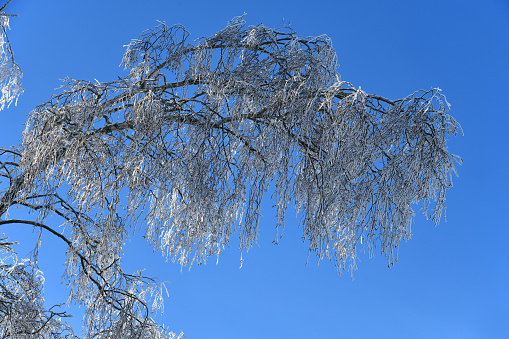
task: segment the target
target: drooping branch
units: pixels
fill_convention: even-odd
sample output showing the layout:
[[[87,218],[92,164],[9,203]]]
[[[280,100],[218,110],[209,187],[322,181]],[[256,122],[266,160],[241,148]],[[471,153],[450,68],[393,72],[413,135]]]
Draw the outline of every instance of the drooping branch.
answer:
[[[3,233],[0,233],[0,324],[0,338],[17,338],[21,337],[38,338],[74,338],[72,328],[63,322],[60,318],[70,317],[65,311],[56,311],[55,308],[63,305],[56,305],[48,309],[44,309],[43,286],[42,275],[35,264],[28,260],[18,261],[15,253],[11,247],[19,242],[9,242]]]
[[[222,250],[235,227],[236,216],[244,215],[241,228],[252,229],[246,247],[256,239],[257,225],[251,224],[263,193],[272,179],[279,183],[276,205],[285,207],[291,199],[304,212],[303,225],[312,250],[322,254],[333,252],[339,267],[354,256],[357,240],[367,237],[370,250],[378,240],[382,242],[382,251],[392,253],[400,239],[408,237],[413,203],[423,200],[425,206],[438,195],[434,218],[438,222],[445,190],[449,187],[448,171],[455,170],[445,146],[447,135],[456,133],[458,125],[447,113],[447,103],[438,90],[420,91],[404,99],[394,101],[365,93],[340,80],[336,71],[335,56],[327,37],[305,38],[259,26],[242,30],[240,21],[234,21],[224,30],[194,46],[187,44],[187,32],[180,26],[169,29],[164,26],[144,34],[128,46],[123,62],[131,73],[125,78],[108,84],[69,81],[67,90],[33,112],[25,131],[22,167],[31,169],[22,176],[34,187],[51,186],[71,177],[70,194],[84,212],[103,205],[105,196],[119,202],[119,190],[126,186],[132,198],[126,208],[126,219],[135,218],[149,201],[147,236],[165,253],[186,263],[194,247],[199,261]],[[39,176],[52,170],[57,172],[51,182]],[[91,191],[98,198],[90,200]],[[285,214],[280,210],[280,223]]]
[[[144,335],[159,336],[161,331],[150,319],[146,299],[136,299],[137,293],[153,293],[158,303],[160,296],[149,280],[137,275],[127,275],[121,269],[122,246],[130,231],[139,231],[165,256],[184,265],[206,261],[209,256],[218,255],[229,245],[230,235],[239,230],[241,250],[248,250],[257,239],[261,201],[273,182],[278,231],[283,228],[286,210],[292,202],[301,213],[303,233],[311,252],[334,261],[339,270],[355,268],[358,246],[372,254],[377,245],[391,264],[395,261],[399,242],[410,237],[410,227],[414,213],[412,205],[419,204],[438,223],[444,210],[445,192],[451,187],[456,157],[447,151],[448,136],[461,131],[457,122],[447,113],[449,106],[439,89],[420,90],[398,101],[367,93],[340,79],[337,69],[336,56],[328,37],[299,37],[290,28],[272,29],[262,26],[244,28],[243,18],[234,18],[223,31],[189,44],[187,31],[181,26],[167,27],[163,25],[145,33],[128,45],[123,62],[128,75],[108,84],[68,79],[62,91],[30,113],[21,145],[16,151],[0,150],[2,175],[9,179],[9,185],[0,191],[0,216],[4,216],[10,207],[21,206],[38,212],[38,219],[30,224],[43,228],[50,215],[61,217],[66,228],[65,234],[48,227],[69,246],[66,274],[72,297],[86,305],[88,330],[99,337]],[[0,225],[15,222],[5,219]]]
[[[98,258],[90,253],[85,254],[74,248],[73,243],[63,235],[47,225],[29,220],[9,219],[11,220],[0,220],[0,226],[11,224],[26,224],[41,228],[49,232],[64,241],[72,253],[77,257],[80,264],[82,274],[97,288],[99,295],[91,294],[85,304],[88,308],[87,314],[89,318],[95,318],[98,312],[104,312],[104,308],[113,308],[115,313],[102,320],[100,327],[92,321],[89,326],[91,331],[107,333],[103,329],[113,326],[131,327],[130,332],[140,332],[157,330],[159,328],[149,316],[151,311],[145,298],[141,296],[147,292],[142,290],[152,291],[158,284],[155,279],[136,274],[126,274],[121,271],[120,258],[116,258],[107,266],[102,265],[98,262],[93,262]],[[34,335],[43,329],[56,313],[52,313],[42,324],[38,330],[30,333]],[[0,308],[4,301],[0,300]],[[7,242],[0,245],[6,246]],[[46,328],[43,333],[48,333]],[[111,326],[105,326],[109,322]]]
[[[13,101],[16,102],[18,97],[22,94],[23,90],[21,86],[22,74],[21,68],[18,65],[14,60],[13,52],[7,35],[7,30],[10,29],[9,24],[9,17],[17,17],[17,15],[8,14],[4,12],[5,7],[12,1],[10,0],[0,8],[0,90],[1,94],[0,99],[0,110],[1,110],[10,105]]]

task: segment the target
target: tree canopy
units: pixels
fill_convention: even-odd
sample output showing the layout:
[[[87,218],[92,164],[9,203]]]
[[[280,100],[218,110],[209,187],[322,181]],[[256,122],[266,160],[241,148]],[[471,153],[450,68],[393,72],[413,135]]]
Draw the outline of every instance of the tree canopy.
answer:
[[[169,27],[162,23],[127,44],[122,63],[128,75],[108,83],[67,79],[60,92],[30,112],[21,145],[0,149],[0,173],[5,180],[0,186],[0,225],[26,224],[54,234],[68,245],[65,277],[72,300],[86,307],[85,326],[88,338],[160,338],[173,335],[153,321],[153,312],[161,309],[164,286],[152,278],[122,271],[122,248],[130,233],[138,232],[166,257],[182,265],[205,263],[210,256],[218,256],[227,246],[235,231],[240,238],[240,251],[248,250],[257,240],[261,200],[271,190],[277,216],[276,242],[284,226],[286,210],[293,204],[301,216],[301,227],[310,252],[333,261],[339,271],[355,269],[358,250],[366,250],[372,255],[376,246],[393,264],[400,240],[409,238],[414,206],[418,203],[437,225],[441,220],[447,189],[451,187],[456,157],[447,150],[448,137],[461,130],[457,122],[448,113],[449,105],[439,89],[421,90],[397,101],[364,92],[339,77],[336,54],[327,36],[303,37],[288,27],[273,29],[261,25],[246,27],[242,17],[236,17],[215,35],[192,41],[183,25]],[[0,284],[0,321],[6,325],[0,332],[1,336],[61,337],[72,336],[72,329],[59,319],[67,314],[45,308],[41,294],[42,282],[36,259],[18,261],[7,237],[2,234]],[[33,220],[8,219],[6,212],[15,206],[35,212]]]

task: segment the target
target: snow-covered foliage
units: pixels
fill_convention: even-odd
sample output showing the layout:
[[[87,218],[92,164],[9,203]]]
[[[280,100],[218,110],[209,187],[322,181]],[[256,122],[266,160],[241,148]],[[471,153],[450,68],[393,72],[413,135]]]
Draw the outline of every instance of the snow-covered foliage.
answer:
[[[19,96],[23,91],[22,87],[21,87],[22,73],[21,69],[15,61],[14,62],[13,54],[7,34],[7,30],[10,29],[9,24],[9,19],[10,15],[6,14],[3,10],[6,6],[5,4],[1,10],[0,8],[0,93],[1,91],[0,100],[0,110],[4,109],[6,105],[8,107],[13,101],[16,103]]]
[[[154,310],[161,310],[163,286],[150,278],[122,272],[122,248],[130,232],[140,232],[160,253],[182,265],[206,262],[208,257],[218,255],[227,247],[234,231],[240,236],[240,250],[248,250],[258,238],[261,199],[273,183],[278,231],[282,231],[286,211],[293,203],[301,214],[303,235],[311,252],[334,261],[339,270],[354,269],[358,250],[372,252],[376,245],[392,264],[400,241],[409,237],[416,202],[438,224],[444,209],[445,191],[452,186],[453,160],[461,160],[447,151],[448,136],[459,132],[459,124],[447,113],[449,106],[439,89],[422,90],[396,101],[366,93],[339,78],[335,53],[328,36],[302,37],[289,28],[271,29],[261,25],[246,27],[242,17],[238,17],[213,36],[192,41],[184,27],[160,25],[128,44],[122,63],[129,75],[108,84],[68,79],[62,92],[30,113],[20,147],[3,150],[2,174],[11,183],[0,191],[0,217],[15,205],[38,211],[37,221],[1,220],[0,224],[17,222],[32,224],[56,235],[68,244],[66,277],[72,300],[86,306],[85,326],[89,337],[110,338],[138,337],[159,338],[165,333],[150,317]],[[63,233],[45,223],[51,219],[62,219]]]
[[[52,338],[56,337],[73,338],[73,333],[71,328],[61,321],[61,317],[67,317],[66,312],[58,312],[56,307],[46,310],[44,306],[43,287],[44,279],[42,274],[29,259],[18,260],[17,256],[11,247],[17,243],[10,243],[4,233],[0,233],[0,338]]]

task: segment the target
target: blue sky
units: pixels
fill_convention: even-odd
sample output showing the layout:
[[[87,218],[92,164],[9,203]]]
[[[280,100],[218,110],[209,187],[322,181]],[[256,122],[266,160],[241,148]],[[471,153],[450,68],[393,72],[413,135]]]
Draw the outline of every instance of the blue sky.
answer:
[[[194,1],[146,0],[70,1],[66,0],[26,1],[14,0],[5,10],[21,15],[12,19],[9,35],[17,61],[24,71],[23,86],[25,90],[17,106],[0,112],[0,145],[18,144],[27,112],[50,98],[60,84],[59,79],[67,76],[79,79],[109,81],[122,74],[120,63],[125,44],[160,21],[183,24],[195,38],[211,35],[225,26],[228,20],[245,12],[248,25],[281,26],[283,20],[304,36],[328,34],[339,57],[341,78],[368,92],[394,99],[404,97],[418,89],[441,88],[452,106],[450,113],[462,124],[464,135],[450,139],[450,151],[463,157],[464,162],[447,197],[447,220],[436,228],[420,214],[415,217],[412,240],[400,244],[398,264],[389,269],[385,258],[378,253],[373,260],[362,254],[352,281],[347,273],[339,277],[332,263],[323,260],[318,266],[312,256],[306,266],[307,248],[301,241],[302,231],[290,212],[284,236],[277,246],[272,244],[275,234],[275,213],[268,199],[263,209],[258,246],[243,256],[243,267],[239,270],[239,253],[236,242],[220,257],[218,266],[213,259],[205,266],[181,270],[178,264],[167,263],[142,242],[134,239],[126,248],[125,269],[131,271],[146,267],[146,273],[169,281],[164,315],[157,318],[175,332],[185,331],[186,338],[485,338],[509,338],[509,270],[507,204],[509,153],[509,110],[507,105],[509,69],[509,4],[506,0],[466,1],[300,1]],[[59,282],[63,269],[65,247],[46,235],[41,252],[41,267],[46,274],[46,298],[49,303],[65,302],[68,295]],[[18,251],[24,255],[37,238],[27,227],[10,225],[0,231],[24,241]],[[79,325],[80,310],[73,310],[77,317],[71,321]]]

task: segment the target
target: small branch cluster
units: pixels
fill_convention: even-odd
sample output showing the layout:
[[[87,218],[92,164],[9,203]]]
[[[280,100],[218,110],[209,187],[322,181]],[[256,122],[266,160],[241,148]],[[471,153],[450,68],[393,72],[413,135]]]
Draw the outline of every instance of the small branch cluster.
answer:
[[[55,309],[63,305],[57,305],[49,309],[44,309],[43,284],[44,280],[42,274],[34,263],[27,259],[19,261],[11,246],[17,243],[9,242],[4,234],[0,232],[0,325],[0,338],[74,338],[73,330],[60,319],[69,316],[64,312],[60,312]]]
[[[16,15],[10,15],[4,12],[5,7],[13,0],[10,0],[0,8],[0,93],[1,91],[0,100],[0,110],[4,109],[6,105],[8,107],[13,101],[16,103],[19,96],[22,94],[23,90],[21,86],[22,74],[21,68],[18,65],[14,60],[13,54],[9,40],[7,36],[7,30],[10,29],[9,24],[9,18]]]

